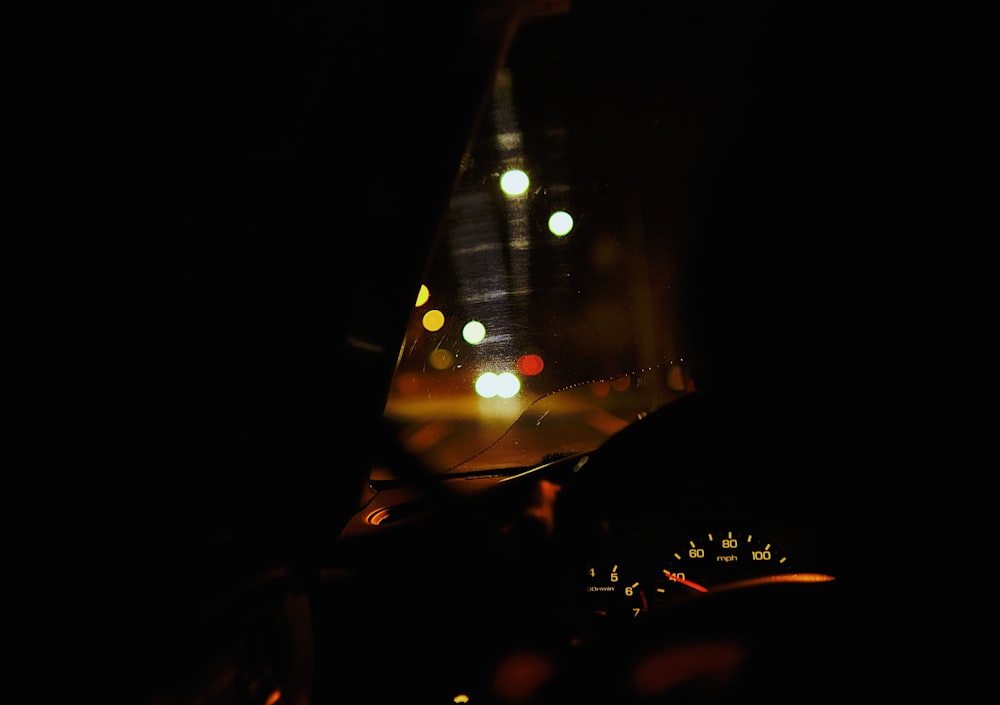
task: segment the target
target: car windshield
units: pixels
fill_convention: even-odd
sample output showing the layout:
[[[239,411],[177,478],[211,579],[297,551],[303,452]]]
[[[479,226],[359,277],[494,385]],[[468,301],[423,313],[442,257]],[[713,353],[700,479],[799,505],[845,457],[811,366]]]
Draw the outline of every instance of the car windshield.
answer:
[[[693,390],[677,283],[694,235],[692,192],[706,121],[692,119],[704,106],[686,92],[679,78],[698,59],[696,37],[675,38],[664,28],[661,43],[628,52],[616,39],[614,53],[602,51],[614,37],[570,34],[573,13],[528,22],[520,30],[497,77],[479,129],[464,158],[433,257],[411,315],[385,410],[406,448],[437,473],[457,473],[533,466],[552,456],[587,451],[638,418]],[[669,54],[678,56],[677,76],[661,70]],[[648,50],[657,52],[656,73],[646,70]],[[634,73],[629,81],[619,80],[624,70]]]

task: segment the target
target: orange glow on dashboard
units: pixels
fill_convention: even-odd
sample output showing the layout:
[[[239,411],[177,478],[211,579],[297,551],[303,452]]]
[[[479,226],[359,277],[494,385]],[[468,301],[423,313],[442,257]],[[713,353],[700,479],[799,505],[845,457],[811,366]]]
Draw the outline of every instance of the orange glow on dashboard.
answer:
[[[551,535],[555,527],[555,507],[557,496],[562,486],[547,480],[543,479],[537,483],[534,494],[534,501],[525,509],[525,514],[535,517],[545,526],[547,534]]]
[[[553,665],[550,659],[542,653],[522,652],[512,654],[504,659],[498,666],[494,675],[493,690],[504,701],[511,703],[529,702],[542,685],[552,677]]]
[[[764,576],[739,580],[712,587],[712,592],[719,592],[728,590],[741,589],[760,585],[784,583],[821,583],[835,581],[835,576],[819,573],[790,573]]]
[[[632,673],[632,685],[642,697],[659,696],[675,688],[696,680],[705,682],[707,687],[724,685],[734,674],[747,655],[745,648],[736,642],[721,641],[661,650],[643,658],[636,666]]]

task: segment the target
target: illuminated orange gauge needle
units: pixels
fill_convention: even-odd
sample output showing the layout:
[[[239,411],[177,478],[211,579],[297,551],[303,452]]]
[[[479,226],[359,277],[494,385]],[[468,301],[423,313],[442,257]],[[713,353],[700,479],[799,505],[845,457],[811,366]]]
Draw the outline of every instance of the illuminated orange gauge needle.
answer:
[[[677,582],[700,592],[708,592],[708,589],[699,584],[681,577],[664,569],[663,573],[669,580]]]

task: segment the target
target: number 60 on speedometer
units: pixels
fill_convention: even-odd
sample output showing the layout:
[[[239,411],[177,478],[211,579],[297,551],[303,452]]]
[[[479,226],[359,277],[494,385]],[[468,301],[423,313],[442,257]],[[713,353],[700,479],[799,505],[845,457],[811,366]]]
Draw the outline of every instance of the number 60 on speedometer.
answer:
[[[746,580],[785,574],[790,571],[791,565],[783,550],[765,535],[731,530],[706,532],[689,539],[686,545],[670,547],[658,573],[654,589],[654,598],[661,603],[698,593],[703,593]]]

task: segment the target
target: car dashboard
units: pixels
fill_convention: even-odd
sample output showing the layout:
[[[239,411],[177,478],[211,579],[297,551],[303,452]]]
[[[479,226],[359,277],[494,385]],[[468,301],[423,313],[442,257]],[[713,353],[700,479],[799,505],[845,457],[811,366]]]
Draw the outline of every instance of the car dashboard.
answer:
[[[771,511],[785,500],[772,491],[770,504],[728,472],[707,473],[722,483],[717,492],[700,481],[693,486],[670,474],[664,457],[651,452],[706,412],[700,396],[692,395],[637,421],[593,452],[567,455],[521,471],[440,479],[421,487],[406,482],[380,489],[345,528],[314,605],[318,628],[352,644],[348,653],[317,654],[317,665],[371,684],[365,702],[391,702],[416,698],[421,702],[596,702],[598,697],[617,702],[726,702],[750,696],[782,701],[833,692],[830,645],[836,641],[839,582],[835,532],[816,514],[812,523],[784,523],[803,516]],[[688,461],[680,453],[672,458],[678,468]],[[750,474],[765,483],[762,469]]]

